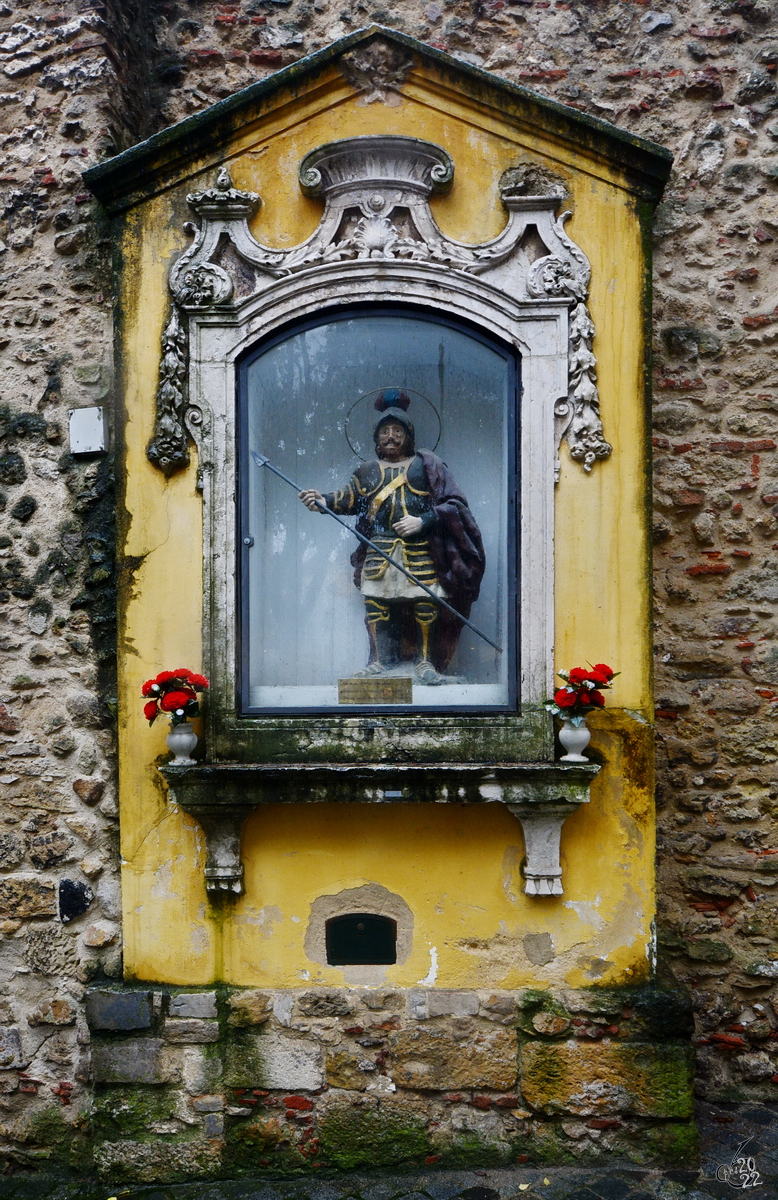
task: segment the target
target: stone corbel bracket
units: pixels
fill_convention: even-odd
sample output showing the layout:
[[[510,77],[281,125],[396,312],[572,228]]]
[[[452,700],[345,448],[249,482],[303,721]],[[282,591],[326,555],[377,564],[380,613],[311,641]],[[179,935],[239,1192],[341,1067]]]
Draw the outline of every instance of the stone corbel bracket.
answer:
[[[318,764],[250,765],[228,763],[159,768],[169,787],[171,800],[197,819],[205,833],[207,853],[205,871],[206,890],[212,899],[239,896],[243,891],[243,868],[240,858],[240,841],[243,822],[260,804],[318,802],[504,804],[523,826],[526,854],[524,867],[525,893],[530,896],[558,896],[563,894],[560,848],[562,827],[567,817],[589,800],[590,784],[601,768],[597,764],[563,765],[556,763],[533,763],[492,766],[468,763],[436,765],[434,769],[392,764],[370,764],[331,766]]]
[[[435,285],[457,289],[457,273],[477,275],[494,291],[496,305],[502,296],[514,304],[545,304],[568,312],[568,389],[556,404],[554,415],[557,451],[563,437],[586,472],[612,452],[603,434],[592,346],[595,332],[587,304],[591,268],[585,254],[564,232],[569,212],[555,218],[559,197],[518,195],[507,185],[500,193],[509,218],[501,234],[487,242],[469,245],[445,235],[430,211],[430,198],[451,189],[455,165],[445,148],[411,137],[369,134],[324,145],[306,155],[299,168],[299,185],[306,196],[324,199],[324,211],[316,231],[299,246],[279,251],[256,241],[248,224],[261,203],[257,193],[237,190],[225,165],[219,169],[214,187],[189,194],[187,200],[199,222],[185,225],[194,241],[171,268],[169,284],[174,304],[163,337],[155,432],[147,452],[151,461],[168,475],[189,464],[188,435],[196,439],[204,414],[186,404],[186,315],[235,307],[303,272],[349,272],[353,264],[375,264],[377,281],[414,266],[437,277]]]
[[[558,896],[563,894],[560,854],[562,826],[568,817],[589,800],[589,784],[599,768],[593,765],[568,774],[565,768],[551,767],[534,777],[514,779],[507,778],[501,782],[481,784],[480,789],[483,799],[494,799],[504,803],[521,824],[525,840],[524,891],[529,896]]]
[[[197,819],[203,830],[206,840],[206,862],[204,874],[207,892],[215,899],[222,897],[236,897],[244,893],[243,867],[240,857],[240,845],[242,829],[245,818],[253,811],[255,805],[220,804],[217,798],[213,803],[193,802],[185,810]]]

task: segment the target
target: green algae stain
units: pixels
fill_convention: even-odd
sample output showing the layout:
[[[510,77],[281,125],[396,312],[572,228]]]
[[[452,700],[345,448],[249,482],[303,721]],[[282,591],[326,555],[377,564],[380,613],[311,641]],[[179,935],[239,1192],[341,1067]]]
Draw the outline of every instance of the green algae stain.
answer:
[[[368,1112],[338,1106],[329,1111],[320,1123],[321,1154],[327,1163],[341,1170],[352,1170],[363,1167],[397,1167],[402,1164],[421,1164],[431,1149],[424,1121],[409,1114],[403,1116]]]

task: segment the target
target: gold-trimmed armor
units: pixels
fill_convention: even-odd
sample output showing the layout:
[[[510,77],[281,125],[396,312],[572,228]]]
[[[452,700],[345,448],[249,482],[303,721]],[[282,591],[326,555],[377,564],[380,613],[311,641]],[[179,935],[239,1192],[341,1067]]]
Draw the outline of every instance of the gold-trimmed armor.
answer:
[[[402,565],[437,595],[445,598],[446,594],[439,582],[429,547],[428,534],[436,519],[432,505],[426,473],[421,458],[416,454],[409,463],[398,464],[376,460],[361,464],[346,487],[323,496],[328,508],[339,514],[357,514],[367,519],[370,538],[379,548]],[[361,570],[360,589],[365,599],[367,628],[370,644],[370,660],[363,674],[378,674],[383,670],[392,619],[392,602],[412,603],[416,635],[416,675],[420,682],[437,683],[443,681],[430,662],[433,631],[440,610],[426,592],[369,547]],[[417,534],[403,539],[392,527],[405,516],[417,516],[423,524]]]
[[[417,455],[409,464],[396,465],[388,462],[372,461],[364,464],[355,472],[346,488],[330,493],[324,497],[327,506],[339,514],[365,513],[372,526],[371,540],[437,594],[446,597],[439,583],[429,549],[427,534],[435,519],[423,466]],[[426,593],[384,559],[368,548],[362,570],[361,589],[363,596],[388,600],[412,600],[426,597]],[[416,516],[422,520],[422,527],[418,534],[403,540],[392,527],[405,516]]]

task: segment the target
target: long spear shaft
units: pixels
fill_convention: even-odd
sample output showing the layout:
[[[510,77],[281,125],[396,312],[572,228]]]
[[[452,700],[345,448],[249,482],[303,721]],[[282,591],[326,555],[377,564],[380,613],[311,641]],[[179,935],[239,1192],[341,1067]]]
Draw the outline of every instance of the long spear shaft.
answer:
[[[452,606],[416,577],[400,563],[395,560],[372,541],[349,524],[320,501],[315,501],[319,510],[334,518],[337,522],[353,534],[363,543],[396,568],[431,597],[435,602],[445,608],[497,651],[503,653],[502,648],[493,641]],[[251,451],[251,457],[258,467],[266,467],[298,492],[302,490],[298,484],[270,463],[269,459]]]

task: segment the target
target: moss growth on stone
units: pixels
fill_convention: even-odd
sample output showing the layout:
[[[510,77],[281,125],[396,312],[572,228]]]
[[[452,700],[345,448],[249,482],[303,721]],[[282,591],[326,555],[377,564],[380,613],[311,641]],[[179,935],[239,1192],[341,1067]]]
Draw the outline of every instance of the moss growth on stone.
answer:
[[[423,1121],[408,1115],[402,1117],[361,1111],[344,1106],[331,1109],[323,1119],[320,1126],[321,1156],[326,1163],[342,1170],[353,1170],[364,1167],[390,1167],[395,1169],[404,1164],[420,1165],[430,1152],[430,1144]]]
[[[226,1044],[225,1051],[223,1085],[229,1088],[259,1086],[265,1072],[264,1060],[261,1051],[259,1039],[256,1031],[246,1032],[229,1029],[229,1040]]]
[[[665,1042],[673,1040],[688,1042],[694,1031],[694,1022],[691,1000],[685,988],[674,980],[672,987],[646,986],[628,994],[627,1002],[633,1010],[633,1022],[637,1031],[636,1018],[640,1020],[646,1040]]]
[[[652,1097],[661,1096],[663,1109],[667,1115],[684,1118],[691,1118],[693,1111],[693,1083],[694,1071],[693,1052],[690,1046],[678,1047],[657,1046],[635,1047],[636,1052],[634,1064],[636,1076],[643,1074],[645,1078],[645,1085],[636,1077],[636,1092],[642,1106],[651,1111]]]
[[[626,1114],[663,1119],[689,1119],[692,1114],[692,1091],[693,1069],[691,1048],[677,1044],[666,1046],[643,1043],[586,1044],[531,1042],[522,1048],[521,1090],[525,1100],[536,1110],[550,1116],[612,1116]]]
[[[500,1167],[508,1165],[516,1156],[508,1142],[489,1140],[474,1130],[459,1136],[438,1148],[441,1155],[439,1166],[447,1168]]]
[[[635,1161],[643,1165],[671,1165],[675,1167],[693,1167],[699,1164],[699,1135],[694,1122],[669,1122],[669,1123],[646,1127],[636,1139],[634,1157]]]
[[[541,989],[526,989],[521,996],[517,998],[518,1018],[516,1024],[518,1031],[531,1037],[537,1037],[537,1031],[532,1022],[534,1017],[539,1013],[562,1017],[568,1019],[569,1014],[564,1005],[549,992]]]
[[[222,729],[222,757],[242,761],[289,762],[396,762],[396,744],[406,742],[415,762],[422,763],[463,761],[468,762],[544,761],[550,757],[551,723],[545,711],[524,707],[520,717],[494,718],[487,727],[479,721],[464,717],[450,720],[445,735],[433,723],[426,725],[418,717],[376,721],[334,717],[318,723],[308,718],[281,717],[255,718],[242,722],[240,729]]]
[[[221,1147],[217,1141],[198,1138],[183,1142],[174,1138],[166,1138],[155,1143],[140,1143],[129,1139],[103,1143],[96,1151],[98,1173],[107,1180],[131,1183],[174,1183],[217,1179],[222,1170]]]
[[[734,953],[726,943],[708,938],[700,938],[686,942],[686,953],[688,957],[696,961],[711,962],[728,962],[734,957]]]
[[[585,1149],[578,1145],[573,1149],[569,1140],[553,1122],[535,1122],[531,1136],[515,1140],[513,1147],[513,1160],[518,1161],[520,1157],[524,1166],[552,1166],[579,1165],[588,1157],[599,1157],[599,1148],[590,1143]]]
[[[694,1031],[691,999],[687,990],[673,979],[672,986],[648,984],[642,986],[598,987],[577,990],[575,994],[577,1001],[574,1007],[565,1008],[549,992],[527,989],[520,1002],[520,1007],[572,1015],[580,1013],[615,1017],[627,1010],[631,1011],[630,1025],[622,1027],[622,1036],[626,1033],[630,1040],[663,1043],[678,1041],[688,1042]],[[686,946],[685,939],[673,940],[673,948],[682,953]]]
[[[44,1158],[52,1164],[60,1167],[81,1166],[81,1162],[72,1163],[71,1149],[77,1132],[73,1125],[64,1120],[59,1105],[41,1109],[32,1115],[25,1129],[27,1145],[32,1147],[34,1156]],[[82,1154],[77,1157],[81,1158],[86,1147],[81,1145]],[[80,1143],[85,1143],[85,1139],[81,1136]]]
[[[175,1114],[176,1098],[165,1089],[146,1087],[119,1087],[112,1085],[109,1090],[97,1088],[91,1122],[96,1144],[107,1141],[131,1140],[143,1143],[157,1141],[160,1135],[154,1133],[152,1126],[157,1122],[169,1120]],[[165,1135],[165,1144],[174,1140],[191,1140],[194,1134],[183,1130],[181,1135]]]
[[[544,1007],[548,1003],[552,1003],[552,998],[551,993],[542,989],[526,988],[517,998],[517,1007],[522,1010],[526,1011]]]
[[[241,1175],[250,1175],[266,1171],[274,1177],[289,1177],[309,1173],[312,1169],[311,1159],[316,1156],[302,1151],[292,1143],[288,1132],[276,1117],[260,1115],[253,1119],[236,1123],[228,1133],[228,1146],[226,1157],[231,1171]]]

